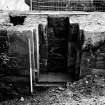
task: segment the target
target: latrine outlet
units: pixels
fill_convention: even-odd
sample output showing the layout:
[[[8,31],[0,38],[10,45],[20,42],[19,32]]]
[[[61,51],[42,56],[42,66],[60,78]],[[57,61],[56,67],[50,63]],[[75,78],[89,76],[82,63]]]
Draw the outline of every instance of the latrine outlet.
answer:
[[[43,72],[45,71],[50,72],[67,72],[68,66],[67,68],[68,58],[68,45],[69,39],[72,39],[72,41],[73,41],[77,40],[79,27],[75,27],[74,30],[72,30],[74,33],[71,33],[71,28],[74,26],[78,26],[76,24],[72,25],[70,25],[69,21],[69,17],[48,17],[47,21],[48,21],[47,31],[47,35],[46,33],[47,40],[46,40],[42,30],[41,31],[42,27],[40,24],[39,28],[39,32],[40,46],[40,71]],[[70,35],[70,34],[74,34],[74,35]],[[76,55],[71,54],[74,56]],[[75,36],[76,34],[76,38]],[[71,36],[71,38],[69,37]],[[73,52],[75,52],[74,50]]]
[[[78,40],[79,36],[79,25],[77,23],[73,24],[70,24],[69,19],[69,17],[48,17],[47,19],[48,23],[46,28],[47,34],[43,34],[43,26],[41,25],[39,25],[39,40],[40,46],[39,50],[40,56],[40,72],[39,70],[40,76],[40,80],[38,81],[44,81],[48,80],[49,81],[55,78],[57,78],[54,80],[63,81],[69,81],[72,74],[75,76],[77,74],[75,73],[79,74],[79,69],[76,72],[76,68],[74,68],[78,65],[79,68],[79,65],[80,64],[76,64],[76,62],[79,62],[80,58],[77,57],[77,51],[79,54],[79,51],[77,47],[77,44],[79,44]],[[45,78],[48,77],[50,78]]]

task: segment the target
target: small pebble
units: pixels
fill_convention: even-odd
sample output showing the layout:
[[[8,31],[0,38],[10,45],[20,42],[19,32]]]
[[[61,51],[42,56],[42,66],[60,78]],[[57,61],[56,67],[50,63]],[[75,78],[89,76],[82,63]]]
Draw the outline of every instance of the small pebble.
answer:
[[[31,105],[31,103],[27,103],[27,105]]]
[[[90,62],[90,59],[87,59],[88,62]]]
[[[59,90],[63,91],[66,90],[62,87],[58,87]]]
[[[25,98],[21,97],[20,101],[24,101],[24,99]]]
[[[86,84],[88,84],[88,81],[86,81]]]

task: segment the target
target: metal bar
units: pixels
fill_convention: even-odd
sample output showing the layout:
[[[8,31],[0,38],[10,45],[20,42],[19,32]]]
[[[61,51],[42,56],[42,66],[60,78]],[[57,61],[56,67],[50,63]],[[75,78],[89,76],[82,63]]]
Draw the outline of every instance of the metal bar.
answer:
[[[31,50],[31,43],[30,39],[28,39],[29,49],[29,55],[30,67],[30,83],[31,93],[33,93],[33,84],[32,79],[33,81],[32,76],[32,63]]]
[[[34,30],[32,28],[32,59],[33,63],[32,61],[33,67],[33,78],[35,81],[35,72],[37,72],[37,69],[35,67],[35,54],[34,56],[35,52],[34,54],[35,49],[34,42]]]
[[[30,0],[30,9],[32,12],[32,0]]]
[[[39,55],[39,34],[38,25],[37,23],[35,30],[36,28],[36,40],[37,52],[37,79],[39,79],[39,64],[40,66],[39,62],[39,58],[40,60]]]

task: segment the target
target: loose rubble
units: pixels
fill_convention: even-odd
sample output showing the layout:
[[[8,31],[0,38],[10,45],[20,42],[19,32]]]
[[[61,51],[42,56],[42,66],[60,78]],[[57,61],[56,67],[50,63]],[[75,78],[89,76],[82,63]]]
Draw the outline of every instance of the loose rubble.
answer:
[[[68,83],[67,87],[63,88],[65,87],[58,87],[54,88],[54,87],[47,89],[49,88],[44,89],[46,88],[41,88],[36,91],[32,96],[27,96],[23,97],[23,96],[19,98],[12,100],[5,101],[0,103],[0,105],[8,105],[6,104],[11,105],[104,105],[105,103],[105,77],[96,75],[87,75],[85,78],[81,79],[80,80],[73,83]]]

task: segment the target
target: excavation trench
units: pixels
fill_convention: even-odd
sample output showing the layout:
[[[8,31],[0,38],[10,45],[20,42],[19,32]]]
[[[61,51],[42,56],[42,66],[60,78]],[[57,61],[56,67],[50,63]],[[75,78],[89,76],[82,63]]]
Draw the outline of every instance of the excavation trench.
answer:
[[[80,58],[78,59],[77,57],[77,53],[80,49],[77,46],[78,43],[79,45],[79,25],[77,24],[70,24],[69,21],[69,17],[48,17],[47,21],[48,21],[47,27],[46,29],[47,31],[46,38],[42,31],[41,25],[39,25],[39,34],[40,46],[39,50],[40,54],[40,76],[39,81],[57,82],[61,82],[61,81],[65,82],[70,81],[71,77],[72,79],[71,75],[75,76],[76,74],[75,66],[77,65],[76,62],[77,60],[80,60]],[[79,69],[77,71],[79,74]],[[78,66],[80,66],[79,63]]]

